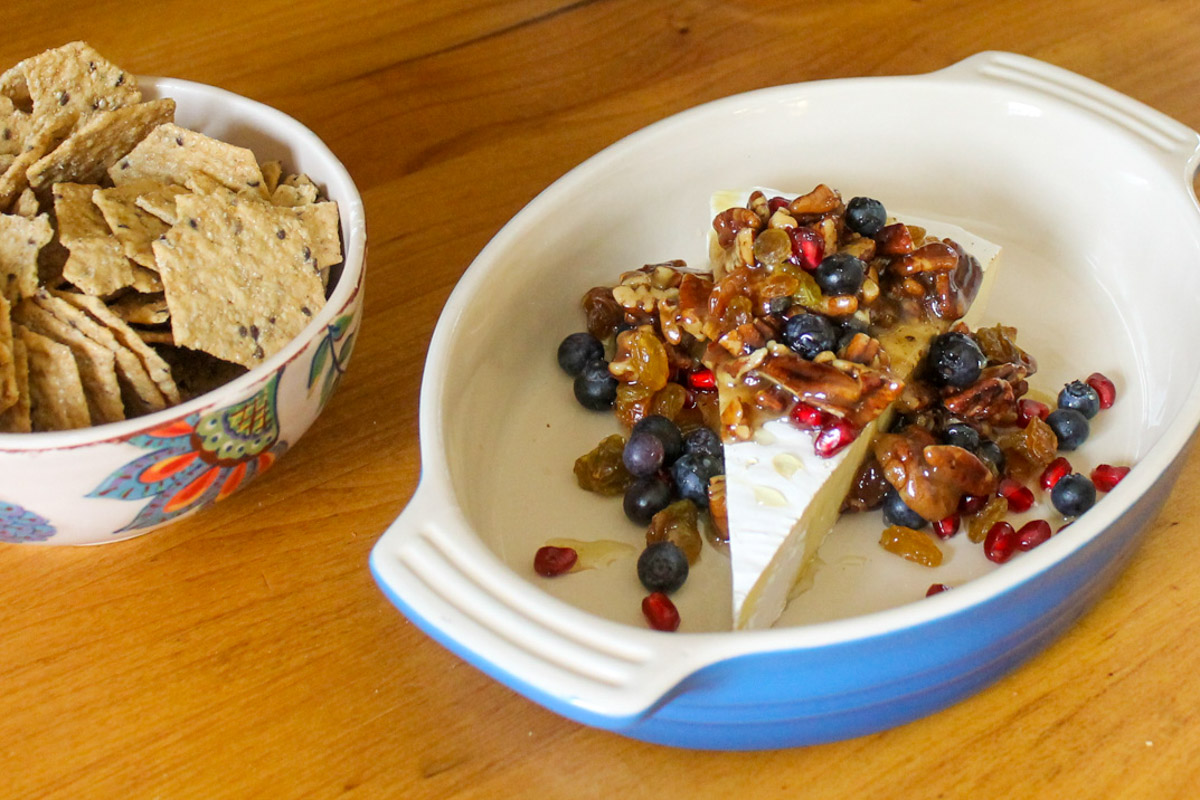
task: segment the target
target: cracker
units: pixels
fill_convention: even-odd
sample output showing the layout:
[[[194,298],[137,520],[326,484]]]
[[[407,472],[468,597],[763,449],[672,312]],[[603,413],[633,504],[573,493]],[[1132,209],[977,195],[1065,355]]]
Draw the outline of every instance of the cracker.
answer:
[[[180,403],[179,390],[171,375],[169,367],[160,355],[142,341],[134,330],[117,316],[98,298],[71,292],[53,292],[52,294],[85,311],[102,325],[110,330],[119,343],[136,354],[148,373],[170,405]]]
[[[268,195],[273,194],[279,183],[282,173],[282,166],[280,162],[276,160],[265,162],[260,165],[264,180],[264,186]]]
[[[7,171],[16,158],[13,155],[9,154],[0,153],[0,175]]]
[[[11,433],[32,433],[30,410],[28,359],[25,343],[19,339],[13,339],[12,346],[14,367],[18,396],[16,402],[0,414],[0,432]]]
[[[193,173],[203,173],[234,191],[248,190],[266,198],[263,175],[252,151],[211,138],[168,122],[156,128],[127,155],[109,168],[109,174],[114,184],[118,186],[138,178],[152,178],[165,183],[185,184]]]
[[[22,62],[10,68],[0,75],[0,95],[10,100],[13,104],[28,108],[32,106],[32,98],[30,97],[28,85],[26,81]]]
[[[40,212],[40,203],[32,189],[26,188],[18,197],[13,206],[12,211],[15,215],[31,218],[36,217]]]
[[[272,204],[283,206],[297,206],[315,203],[319,195],[319,191],[316,185],[306,176],[289,175],[285,180],[276,187],[271,196]]]
[[[304,252],[312,249],[304,224],[288,209],[280,209],[254,199],[229,194],[181,195],[176,201],[179,220],[164,237],[153,245],[166,293],[176,343],[246,366],[254,367],[281,348],[303,329],[324,303],[322,281]]]
[[[50,431],[87,427],[90,423],[88,407],[78,369],[70,348],[21,326],[14,326],[14,335],[22,341],[27,352],[30,413],[33,430]]]
[[[304,226],[308,239],[308,254],[315,270],[320,271],[342,261],[342,252],[340,239],[338,206],[336,202],[328,201],[288,209]]]
[[[68,134],[75,121],[75,116],[65,113],[40,117],[34,120],[32,128],[24,140],[21,150],[0,177],[0,210],[6,209],[21,192],[29,186],[27,174],[28,168],[38,161],[41,157],[55,148]]]
[[[104,296],[129,286],[134,282],[134,264],[127,258],[119,241],[113,237],[103,216],[91,199],[97,186],[89,184],[60,183],[53,186],[53,194],[60,241],[71,252],[63,268],[63,277],[87,293]]]
[[[0,411],[6,410],[17,402],[19,393],[15,362],[13,333],[11,325],[11,305],[0,295]]]
[[[45,291],[40,291],[33,302],[63,322],[78,330],[90,339],[113,353],[115,360],[115,369],[124,406],[134,416],[167,408],[167,401],[150,376],[142,362],[134,352],[120,343],[110,329],[100,324],[83,309]]]
[[[44,52],[23,61],[18,66],[22,71],[35,114],[66,110],[81,115],[118,108],[140,102],[141,96],[135,77],[105,59],[85,42],[77,41]]]
[[[143,179],[146,186],[153,185],[153,188],[148,188],[137,196],[135,202],[137,206],[169,225],[176,223],[175,199],[178,195],[187,193],[188,189],[183,185],[162,183],[152,179]]]
[[[174,118],[175,100],[164,98],[147,102],[124,106],[115,110],[95,113],[79,124],[60,144],[29,167],[27,173],[29,183],[35,190],[59,182],[96,183],[103,179],[109,167],[126,154],[152,130]]]
[[[114,301],[107,303],[109,309],[126,323],[141,325],[157,325],[166,324],[170,318],[169,311],[163,293],[143,293],[133,292],[121,296]]]
[[[14,156],[21,152],[22,146],[32,125],[29,115],[16,109],[11,101],[0,95],[0,155],[7,155]]]
[[[161,278],[157,271],[134,263],[132,267],[133,271],[133,277],[130,287],[137,292],[144,293],[155,293],[162,292],[164,288]]]
[[[91,423],[98,424],[122,420],[125,416],[120,386],[117,378],[114,354],[69,323],[60,319],[37,303],[35,299],[26,299],[13,307],[13,321],[36,333],[40,334],[68,347],[74,357],[84,391]]]
[[[53,230],[48,215],[42,214],[32,219],[16,215],[0,214],[0,294],[12,303],[23,297],[31,296],[36,290],[38,281],[38,253],[53,237]]]
[[[97,206],[113,234],[121,244],[126,256],[141,266],[153,268],[155,264],[151,242],[166,232],[171,226],[138,206],[136,200],[143,193],[160,185],[148,178],[118,187],[106,189],[98,189],[93,192],[92,201]]]

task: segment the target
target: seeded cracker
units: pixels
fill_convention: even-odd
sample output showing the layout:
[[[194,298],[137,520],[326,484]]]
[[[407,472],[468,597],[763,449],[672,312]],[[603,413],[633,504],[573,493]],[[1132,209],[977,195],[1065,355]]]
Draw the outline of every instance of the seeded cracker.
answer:
[[[121,420],[125,418],[120,386],[116,375],[114,354],[71,325],[59,319],[30,298],[13,307],[13,321],[32,331],[69,347],[76,363],[92,425]]]
[[[93,203],[98,207],[113,234],[122,245],[125,255],[142,266],[154,268],[155,264],[151,242],[166,232],[170,226],[136,205],[136,198],[160,185],[149,179],[143,179],[118,187],[94,190],[92,197]]]
[[[282,347],[301,330],[324,303],[322,282],[311,261],[312,248],[306,229],[295,214],[250,198],[220,192],[208,195],[182,195],[176,200],[179,222],[153,246],[163,280],[176,343],[249,367],[256,366]]]
[[[119,343],[137,355],[143,364],[148,374],[170,405],[178,404],[181,400],[179,390],[171,374],[169,367],[159,354],[143,342],[136,332],[118,317],[98,298],[71,292],[54,292],[53,295],[85,311],[100,324],[110,330]]]
[[[24,342],[19,339],[15,339],[12,344],[15,373],[18,390],[18,399],[12,406],[0,413],[0,432],[11,433],[28,433],[32,431],[32,425],[30,415],[30,406],[28,360],[27,352]]]
[[[113,109],[140,102],[141,96],[135,78],[105,59],[86,43],[77,41],[26,59],[17,66],[23,73],[35,114],[52,112],[57,109],[72,111],[78,116]]]
[[[90,418],[83,388],[75,361],[70,348],[20,326],[14,326],[14,333],[23,343],[27,352],[30,411],[33,429],[42,431],[65,430],[89,426]]]
[[[266,193],[262,172],[252,151],[214,139],[168,122],[155,129],[127,155],[110,168],[109,174],[114,184],[120,186],[138,178],[150,178],[166,183],[187,184],[188,178],[197,173],[203,173],[233,191],[249,190],[265,199]]]
[[[20,195],[13,205],[12,212],[17,215],[32,219],[38,215],[40,211],[40,204],[32,189],[26,188]]]
[[[188,189],[182,185],[161,183],[150,179],[145,179],[147,184],[153,184],[155,188],[150,188],[138,195],[135,201],[136,205],[169,225],[174,225],[177,220],[175,210],[175,198],[180,194],[188,193]]]
[[[264,162],[260,166],[264,179],[264,188],[268,195],[272,195],[275,191],[279,183],[282,173],[282,166],[280,161],[272,161]]]
[[[11,305],[0,295],[0,412],[8,409],[18,401],[19,394],[17,368],[15,361],[13,334],[10,317]]]
[[[28,169],[27,174],[30,186],[37,189],[59,182],[97,183],[103,179],[109,167],[126,154],[152,130],[174,118],[175,101],[167,98],[125,106],[112,111],[94,113],[79,125],[52,151],[41,158]]]
[[[53,186],[54,203],[60,241],[71,251],[63,270],[63,277],[87,293],[104,296],[131,285],[134,280],[133,264],[126,257],[120,244],[112,234],[100,211],[92,202],[92,194],[99,187],[89,184],[60,183]]]
[[[13,201],[28,185],[27,169],[64,139],[75,122],[76,117],[68,113],[38,117],[34,120],[32,129],[25,140],[22,151],[18,154],[0,177],[0,210],[7,209]]]
[[[126,410],[134,416],[167,408],[166,399],[150,377],[143,363],[133,351],[118,342],[112,331],[100,324],[82,309],[43,290],[39,292],[34,301],[38,306],[113,353],[115,360],[116,376],[120,385],[120,394]]]
[[[53,231],[47,215],[43,214],[31,219],[15,215],[0,214],[0,294],[12,304],[21,298],[30,296],[37,290],[38,276],[38,253],[53,237]]]
[[[108,304],[109,309],[126,323],[141,325],[160,325],[168,323],[170,318],[165,296],[161,292],[155,293],[135,293],[124,294],[116,300]]]

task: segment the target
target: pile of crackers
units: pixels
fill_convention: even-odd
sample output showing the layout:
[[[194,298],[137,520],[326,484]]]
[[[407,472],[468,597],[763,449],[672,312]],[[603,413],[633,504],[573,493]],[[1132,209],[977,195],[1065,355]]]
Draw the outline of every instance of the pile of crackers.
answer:
[[[0,75],[0,432],[32,432],[70,429],[116,421],[167,408],[262,363],[299,333],[324,304],[331,269],[342,261],[337,204],[322,200],[318,187],[304,175],[286,175],[280,162],[259,163],[253,152],[176,125],[172,98],[143,100],[135,78],[80,41],[29,58]]]

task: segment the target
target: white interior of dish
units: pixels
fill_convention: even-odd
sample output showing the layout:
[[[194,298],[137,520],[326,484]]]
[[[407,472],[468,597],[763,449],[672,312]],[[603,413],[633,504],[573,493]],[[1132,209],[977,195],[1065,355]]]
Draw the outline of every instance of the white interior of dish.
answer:
[[[1077,470],[1138,461],[1155,446],[1193,399],[1200,366],[1200,316],[1192,310],[1200,285],[1200,225],[1183,156],[1168,154],[1133,126],[1114,125],[1112,119],[1054,97],[1001,83],[973,82],[967,87],[937,76],[924,80],[878,79],[781,87],[705,106],[645,130],[581,166],[530,204],[482,253],[446,308],[455,324],[437,356],[442,374],[440,426],[453,491],[472,529],[512,570],[547,592],[600,616],[643,627],[633,557],[608,567],[545,581],[532,573],[532,555],[548,538],[617,539],[641,546],[643,531],[624,518],[619,498],[600,498],[577,488],[570,469],[575,459],[619,427],[612,415],[586,412],[573,399],[570,380],[556,366],[554,352],[563,336],[584,327],[578,300],[589,287],[613,281],[620,271],[675,257],[703,265],[711,192],[763,184],[799,192],[825,181],[848,197],[864,193],[882,200],[893,213],[945,219],[1003,245],[1003,264],[985,320],[1018,326],[1020,343],[1038,357],[1040,369],[1030,384],[1051,399],[1066,382],[1100,370],[1117,382],[1120,402],[1095,420],[1089,443],[1069,457]],[[886,553],[876,544],[883,523],[877,513],[845,518],[823,547],[811,587],[792,603],[780,624],[793,625],[850,617],[916,601],[933,582],[956,585],[993,569],[963,534],[950,541],[944,566],[931,571]],[[688,631],[725,630],[729,625],[728,561],[709,548],[675,598]],[[1089,516],[1062,535],[1086,535]]]

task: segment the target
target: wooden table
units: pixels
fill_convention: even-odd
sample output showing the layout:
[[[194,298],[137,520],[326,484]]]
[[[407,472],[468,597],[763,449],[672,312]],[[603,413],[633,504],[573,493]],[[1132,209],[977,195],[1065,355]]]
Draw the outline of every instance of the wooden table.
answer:
[[[512,214],[569,167],[634,129],[701,102],[764,85],[830,77],[914,73],[937,69],[985,48],[1036,56],[1102,81],[1200,129],[1200,16],[1191,0],[1028,2],[721,3],[700,1],[556,0],[413,2],[252,0],[208,6],[171,0],[112,11],[101,3],[7,0],[1,17],[0,66],[78,37],[130,70],[216,84],[278,107],[312,127],[345,162],[365,195],[371,239],[365,324],[352,369],[327,411],[294,452],[251,488],[218,507],[153,535],[99,549],[0,546],[0,796],[8,798],[261,798],[752,797],[1191,798],[1200,782],[1200,458],[1194,458],[1129,570],[1097,608],[1032,663],[973,698],[931,718],[857,740],[793,751],[747,754],[687,752],[647,745],[567,722],[488,679],[422,635],[385,601],[365,569],[369,548],[410,497],[418,480],[417,396],[424,354],[440,308],[471,258]]]

